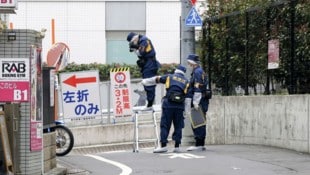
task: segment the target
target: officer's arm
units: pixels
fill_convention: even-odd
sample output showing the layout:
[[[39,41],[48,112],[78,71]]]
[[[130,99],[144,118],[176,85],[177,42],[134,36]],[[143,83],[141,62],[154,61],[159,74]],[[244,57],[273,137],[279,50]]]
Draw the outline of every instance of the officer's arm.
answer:
[[[199,104],[202,97],[201,89],[199,88],[200,86],[201,81],[202,83],[202,75],[201,73],[197,71],[194,75],[194,88],[193,92],[194,90],[193,99],[193,105],[196,110],[198,110]]]
[[[142,40],[139,44],[139,48],[136,50],[136,54],[139,56],[142,56],[142,58],[145,54],[146,56],[146,51],[145,50],[147,46],[147,44],[148,44],[146,40]]]
[[[142,79],[141,83],[145,86],[152,86],[157,84],[158,83],[165,83],[167,76],[154,76],[154,77]]]

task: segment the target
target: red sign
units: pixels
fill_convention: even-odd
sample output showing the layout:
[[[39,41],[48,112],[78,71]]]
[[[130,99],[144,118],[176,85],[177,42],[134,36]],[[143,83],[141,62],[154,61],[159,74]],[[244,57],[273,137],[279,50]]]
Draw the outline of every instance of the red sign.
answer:
[[[0,3],[0,8],[5,7],[5,8],[10,7],[14,7],[15,8],[17,1],[15,0],[1,0]]]
[[[43,146],[42,137],[42,132],[43,128],[42,126],[42,122],[31,122],[31,126],[30,130],[31,130],[30,134],[31,140],[31,151],[38,151],[42,150]]]
[[[191,0],[192,5],[196,5],[195,4],[197,0]]]
[[[268,69],[275,69],[279,68],[279,40],[277,39],[273,39],[275,40],[269,40],[268,43]]]
[[[114,77],[115,81],[118,83],[124,83],[126,80],[126,75],[122,72],[117,72]]]
[[[29,94],[30,96],[29,89],[29,82],[20,82],[4,81],[0,81],[0,101],[3,102],[22,102],[29,101]]]
[[[29,76],[30,71],[29,58],[4,58],[0,59],[0,102],[22,102],[29,101],[30,97],[30,74]]]

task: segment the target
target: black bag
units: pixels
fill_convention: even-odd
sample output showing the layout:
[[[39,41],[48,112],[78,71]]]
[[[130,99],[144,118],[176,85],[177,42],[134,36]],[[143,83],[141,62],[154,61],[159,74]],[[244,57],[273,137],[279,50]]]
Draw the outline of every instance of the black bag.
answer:
[[[212,91],[209,87],[208,83],[208,79],[205,73],[203,75],[203,83],[202,88],[203,96],[207,99],[211,99],[212,97]]]
[[[169,102],[170,101],[179,103],[183,103],[185,99],[185,95],[183,93],[177,92],[171,92],[169,96],[168,97]]]
[[[208,99],[211,99],[212,97],[212,90],[210,89],[206,89],[205,93],[205,97]]]

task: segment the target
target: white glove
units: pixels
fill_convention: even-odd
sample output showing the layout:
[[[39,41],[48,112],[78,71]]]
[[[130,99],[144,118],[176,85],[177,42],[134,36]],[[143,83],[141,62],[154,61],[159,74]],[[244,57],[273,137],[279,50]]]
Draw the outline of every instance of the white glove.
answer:
[[[191,103],[192,99],[190,98],[185,98],[184,105],[185,106],[184,111],[184,117],[186,117],[190,115],[191,111]]]
[[[151,86],[156,85],[156,80],[158,77],[159,76],[154,76],[154,77],[142,79],[141,83],[145,86]]]
[[[200,101],[202,96],[201,92],[195,92],[193,98],[193,105],[196,111],[197,109],[198,111]]]
[[[194,109],[197,110],[199,109],[199,105],[195,104],[194,105]]]
[[[141,56],[140,51],[138,49],[133,52],[135,52],[137,56]]]

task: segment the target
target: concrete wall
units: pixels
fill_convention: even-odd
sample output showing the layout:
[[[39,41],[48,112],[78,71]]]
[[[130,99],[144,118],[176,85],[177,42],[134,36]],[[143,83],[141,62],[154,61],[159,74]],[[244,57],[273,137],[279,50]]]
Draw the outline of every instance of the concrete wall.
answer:
[[[43,136],[44,149],[43,153],[44,153],[43,157],[44,167],[44,173],[48,172],[57,167],[56,156],[56,144],[55,139],[56,141],[56,136],[55,132],[51,132],[49,133],[44,133]]]
[[[310,105],[310,95],[293,95],[289,96],[251,96],[215,97],[211,100],[207,117],[208,124],[207,131],[208,135],[206,141],[207,144],[253,144],[273,146],[290,149],[302,152],[306,152],[310,153],[310,119],[309,115]],[[112,144],[124,142],[133,142],[134,126],[134,122],[123,124],[100,125],[88,127],[81,127],[71,128],[75,137],[75,147],[82,146],[88,146],[104,144]],[[183,145],[193,142],[193,138],[188,119],[186,119],[186,126],[183,132]],[[141,138],[149,138],[154,137],[152,128],[144,128],[141,134]]]
[[[74,147],[92,146],[96,145],[109,144],[115,144],[132,142],[134,141],[135,123],[134,121],[130,122],[122,122],[114,124],[96,125],[90,126],[74,127],[70,127],[75,139],[74,143]],[[140,139],[151,139],[155,138],[155,129],[152,127],[144,127],[139,129],[138,135]],[[152,124],[152,116],[148,114],[139,115],[139,124]],[[156,113],[156,119],[158,123],[160,120],[160,113]]]
[[[228,97],[216,97],[211,101],[210,110],[207,116],[208,124],[208,133],[207,144],[258,144],[286,148],[302,152],[309,152],[310,148],[309,113],[310,103],[309,105],[310,95],[293,95],[291,96],[276,96]]]

